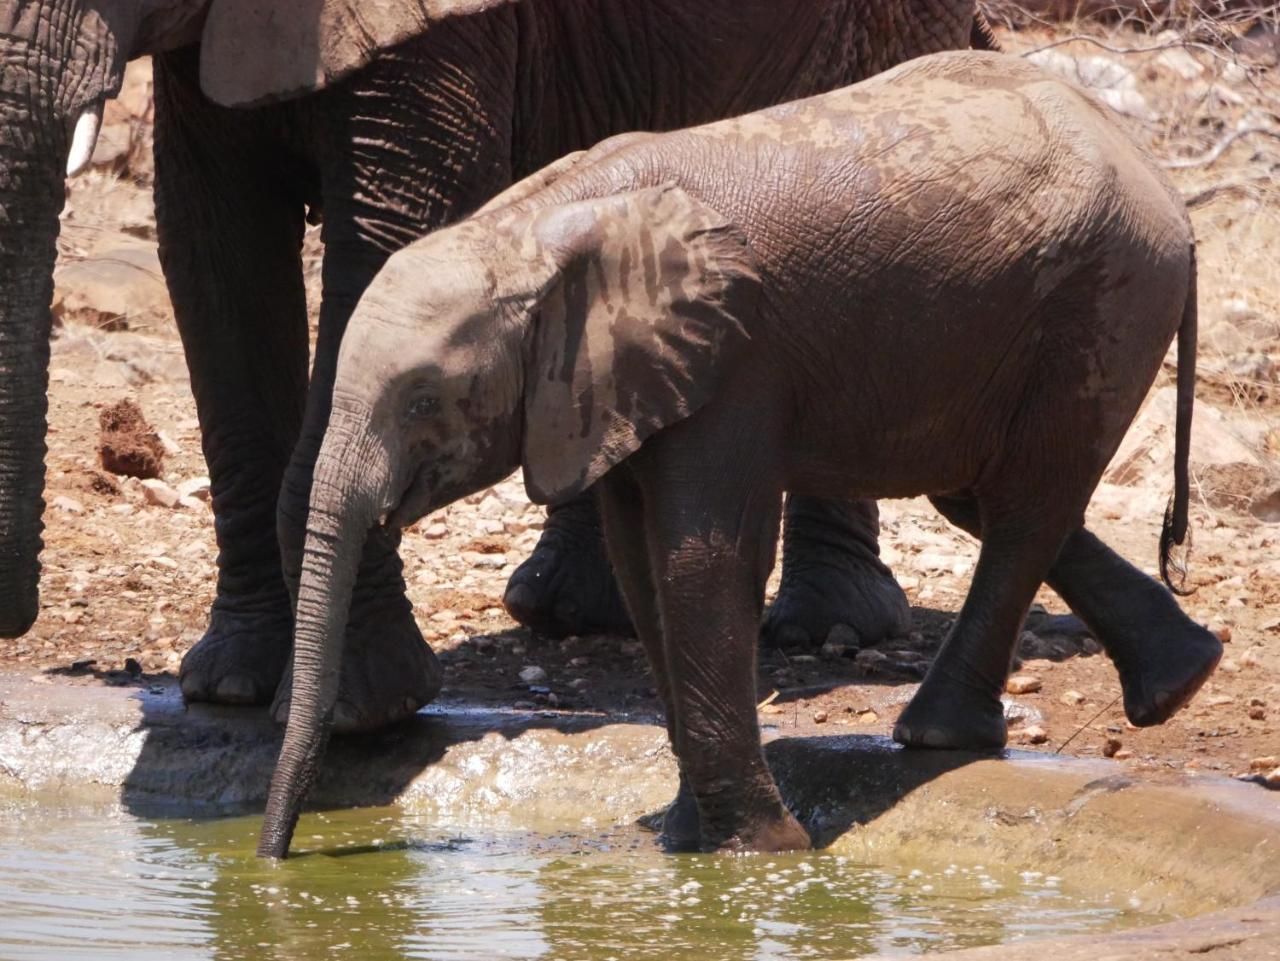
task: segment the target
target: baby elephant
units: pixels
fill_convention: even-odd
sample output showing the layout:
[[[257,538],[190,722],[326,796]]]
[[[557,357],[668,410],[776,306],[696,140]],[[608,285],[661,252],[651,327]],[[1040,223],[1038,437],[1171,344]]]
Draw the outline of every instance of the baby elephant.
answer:
[[[1220,653],[1216,639],[1181,615],[1167,590],[1117,559],[1082,527],[1084,507],[1178,334],[1175,494],[1161,549],[1183,540],[1188,521],[1187,457],[1194,382],[1196,297],[1193,236],[1178,194],[1088,96],[1019,59],[958,52],[923,58],[850,88],[704,127],[664,134],[624,135],[562,160],[510,189],[469,219],[395,253],[358,305],[342,344],[331,419],[316,470],[297,606],[292,705],[258,853],[283,858],[324,743],[336,692],[345,619],[365,535],[375,523],[397,529],[522,467],[530,498],[551,503],[596,485],[608,549],[661,692],[682,787],[665,820],[666,841],[677,848],[778,850],[809,846],[810,838],[785,807],[763,758],[757,725],[754,647],[785,491],[837,498],[933,497],[942,513],[983,541],[971,589],[952,631],[894,734],[911,746],[1002,746],[1006,735],[1000,700],[1022,619],[1046,577],[1080,610],[1116,580],[1098,567],[1130,572],[1134,605],[1167,604],[1157,627],[1185,678],[1156,692],[1169,713],[1210,673]]]

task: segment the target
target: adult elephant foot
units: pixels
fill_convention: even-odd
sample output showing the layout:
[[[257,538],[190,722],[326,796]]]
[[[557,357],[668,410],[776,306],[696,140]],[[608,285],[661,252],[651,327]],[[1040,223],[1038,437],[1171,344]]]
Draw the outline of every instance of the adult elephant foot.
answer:
[[[1000,698],[953,678],[949,678],[931,671],[900,716],[893,730],[893,739],[906,747],[963,750],[986,750],[1003,748],[1007,741],[1007,727]]]
[[[588,491],[549,511],[544,531],[533,553],[511,576],[503,600],[506,610],[518,622],[545,636],[559,638],[574,635],[601,633],[629,635],[634,633],[608,559],[594,493]]]
[[[292,619],[287,598],[282,592],[272,598],[230,606],[221,599],[215,605],[206,634],[184,655],[179,674],[181,692],[186,702],[206,702],[233,705],[262,705],[270,702],[287,667],[291,647]]]
[[[872,645],[886,638],[908,634],[911,626],[910,611],[906,596],[878,555],[878,512],[874,502],[837,502],[798,497],[788,497],[783,537],[783,572],[779,591],[762,624],[762,640],[766,647],[806,650],[820,647],[838,627],[853,630],[861,646]],[[846,638],[847,631],[836,632]]]
[[[442,684],[442,669],[436,656],[421,634],[406,602],[402,604],[371,605],[368,611],[353,611],[343,651],[338,697],[334,709],[332,731],[339,733],[367,732],[393,724],[411,716],[437,696]],[[290,666],[280,683],[270,712],[281,726],[287,721],[291,704],[292,670]]]

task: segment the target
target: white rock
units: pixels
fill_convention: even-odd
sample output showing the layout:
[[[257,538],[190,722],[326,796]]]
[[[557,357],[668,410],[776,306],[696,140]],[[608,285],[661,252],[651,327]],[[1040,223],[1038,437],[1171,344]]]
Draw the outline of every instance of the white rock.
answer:
[[[83,514],[85,509],[82,503],[76,499],[61,495],[52,498],[51,506],[59,510],[75,514]]]
[[[1132,70],[1105,56],[1096,55],[1076,57],[1056,49],[1038,51],[1028,56],[1028,60],[1087,89],[1099,99],[1117,112],[1143,120],[1156,120],[1158,116],[1137,89],[1136,78]]]
[[[170,485],[161,480],[153,478],[139,481],[146,502],[171,509],[179,505],[180,495]]]
[[[523,683],[531,685],[542,684],[547,680],[548,676],[546,671],[540,667],[533,664],[522,669],[519,673],[519,678]]]
[[[194,498],[200,501],[209,501],[211,494],[211,479],[203,475],[189,479],[179,484],[176,489],[180,496]],[[162,443],[164,436],[161,432]]]
[[[1156,58],[1157,63],[1176,73],[1185,80],[1194,80],[1204,72],[1204,66],[1184,48],[1178,47],[1174,47],[1161,51]],[[1155,45],[1165,43],[1176,42],[1180,39],[1177,34],[1171,31],[1167,31],[1155,38]]]
[[[182,449],[172,437],[162,430],[156,432],[162,447],[167,455],[176,456],[182,454]]]

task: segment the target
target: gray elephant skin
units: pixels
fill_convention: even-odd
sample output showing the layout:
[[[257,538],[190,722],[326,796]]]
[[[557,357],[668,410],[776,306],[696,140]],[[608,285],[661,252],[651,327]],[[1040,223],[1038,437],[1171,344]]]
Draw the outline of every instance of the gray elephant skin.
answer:
[[[330,724],[360,547],[372,527],[395,530],[522,467],[531,499],[554,504],[595,485],[610,553],[661,693],[682,787],[665,820],[665,840],[675,848],[776,850],[807,846],[808,837],[782,804],[760,751],[754,642],[786,491],[831,498],[929,496],[946,516],[983,542],[968,598],[926,678],[897,723],[894,738],[911,747],[1001,747],[1007,734],[1000,700],[1024,614],[1045,579],[1089,612],[1098,570],[1122,564],[1082,526],[1087,501],[1178,335],[1175,493],[1163,529],[1161,564],[1187,531],[1189,442],[1195,378],[1195,245],[1181,197],[1099,105],[1071,86],[1016,58],[976,52],[927,56],[847,89],[678,133],[626,135],[565,158],[502,194],[474,216],[393,255],[358,305],[340,353],[331,418],[316,467],[297,604],[292,705],[258,853],[283,857]],[[1127,589],[1132,608],[1157,614],[1167,659],[1139,711],[1171,711],[1204,680],[1222,652],[1216,637],[1184,616],[1168,591],[1135,571]]]
[[[990,42],[971,0],[716,0],[694,4],[654,0],[299,0],[282,6],[251,0],[0,0],[0,492],[0,637],[25,633],[37,615],[51,283],[64,165],[86,159],[103,100],[118,90],[127,58],[156,53],[156,206],[162,258],[188,360],[210,474],[219,548],[217,593],[206,634],[183,661],[182,686],[188,699],[249,704],[270,701],[286,669],[292,624],[287,576],[296,583],[312,464],[327,418],[336,356],[350,310],[388,255],[430,230],[467,214],[520,176],[611,134],[704,122],[854,82],[918,54]],[[787,536],[789,580],[776,607],[778,632],[819,637],[835,619],[855,623],[869,641],[905,625],[906,600],[876,556],[873,508],[798,500]],[[393,533],[372,536],[357,584],[337,727],[369,729],[402,717],[436,695],[441,671],[410,614]],[[605,564],[592,502],[580,499],[552,517],[540,550],[514,581],[508,603],[520,618],[552,632],[618,623],[622,613]],[[299,248],[305,218],[323,216],[325,251],[319,343],[311,372]]]

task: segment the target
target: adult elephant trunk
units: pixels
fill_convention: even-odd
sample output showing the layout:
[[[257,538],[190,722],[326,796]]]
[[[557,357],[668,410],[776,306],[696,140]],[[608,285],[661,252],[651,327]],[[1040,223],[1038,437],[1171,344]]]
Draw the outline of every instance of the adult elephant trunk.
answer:
[[[286,858],[304,798],[314,780],[328,738],[338,687],[343,643],[353,588],[367,534],[387,505],[389,482],[388,460],[381,445],[371,439],[365,426],[368,417],[356,417],[335,407],[314,474],[295,613],[291,708],[279,758],[274,772],[257,853],[261,857]]]
[[[39,104],[42,93],[35,74],[12,66],[21,62],[11,44],[0,42],[0,104],[0,637],[17,637],[32,627],[38,612],[39,555],[41,546],[51,300],[60,211],[64,201],[63,172],[67,154],[67,129],[51,114],[33,120],[33,104]]]

